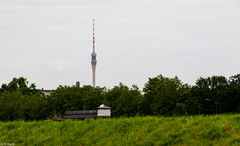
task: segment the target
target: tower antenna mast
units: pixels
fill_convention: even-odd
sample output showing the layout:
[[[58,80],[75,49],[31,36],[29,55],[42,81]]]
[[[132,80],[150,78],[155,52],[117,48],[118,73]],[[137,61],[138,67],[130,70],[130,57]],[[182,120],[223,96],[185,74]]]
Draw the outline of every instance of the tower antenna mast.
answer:
[[[96,66],[97,62],[96,57],[97,56],[95,52],[95,23],[93,18],[93,51],[91,55],[91,59],[92,71],[92,86],[95,87],[96,85],[96,74],[95,76],[96,72]]]
[[[95,23],[93,18],[93,52],[95,52]]]

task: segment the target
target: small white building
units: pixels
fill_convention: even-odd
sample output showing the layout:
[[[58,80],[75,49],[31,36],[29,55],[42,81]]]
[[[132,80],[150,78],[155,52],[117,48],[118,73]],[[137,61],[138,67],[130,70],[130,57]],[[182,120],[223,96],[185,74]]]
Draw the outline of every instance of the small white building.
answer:
[[[97,116],[100,117],[111,117],[111,108],[103,104],[99,106],[97,112]]]

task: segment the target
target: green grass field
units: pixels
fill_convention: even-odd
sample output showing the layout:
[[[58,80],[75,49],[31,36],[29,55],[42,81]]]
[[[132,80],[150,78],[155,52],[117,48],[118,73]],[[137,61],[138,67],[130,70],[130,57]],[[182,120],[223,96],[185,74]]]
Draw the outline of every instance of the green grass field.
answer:
[[[88,119],[81,121],[74,121],[66,120],[61,122],[47,121],[38,121],[26,122],[22,121],[10,122],[0,122],[0,145],[16,145],[14,146],[23,145],[45,145],[56,146],[60,145],[65,146],[77,146],[100,145],[98,146],[107,145],[119,145],[123,146],[132,145],[187,145],[191,146],[200,145],[240,145],[240,115],[233,115],[201,116],[171,117],[144,117],[128,118],[106,119]]]

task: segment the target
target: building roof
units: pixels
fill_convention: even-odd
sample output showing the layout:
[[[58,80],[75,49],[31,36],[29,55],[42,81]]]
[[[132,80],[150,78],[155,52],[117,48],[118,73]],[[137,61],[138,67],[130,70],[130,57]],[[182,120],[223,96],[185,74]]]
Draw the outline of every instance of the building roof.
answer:
[[[97,108],[100,109],[112,109],[110,107],[103,104],[102,104]]]

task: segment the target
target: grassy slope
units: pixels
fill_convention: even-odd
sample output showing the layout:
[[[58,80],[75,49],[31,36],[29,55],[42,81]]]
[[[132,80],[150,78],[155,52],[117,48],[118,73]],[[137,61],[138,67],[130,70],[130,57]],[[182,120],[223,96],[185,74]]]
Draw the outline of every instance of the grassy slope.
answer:
[[[240,115],[218,115],[216,116],[172,117],[167,118],[163,117],[144,117],[130,118],[108,119],[87,119],[83,121],[64,121],[60,122],[48,121],[40,121],[26,122],[22,121],[12,122],[0,122],[0,145],[4,143],[15,143],[15,145],[54,145],[52,146],[61,145],[69,145],[73,146],[78,145],[129,145],[200,145],[240,145]]]

